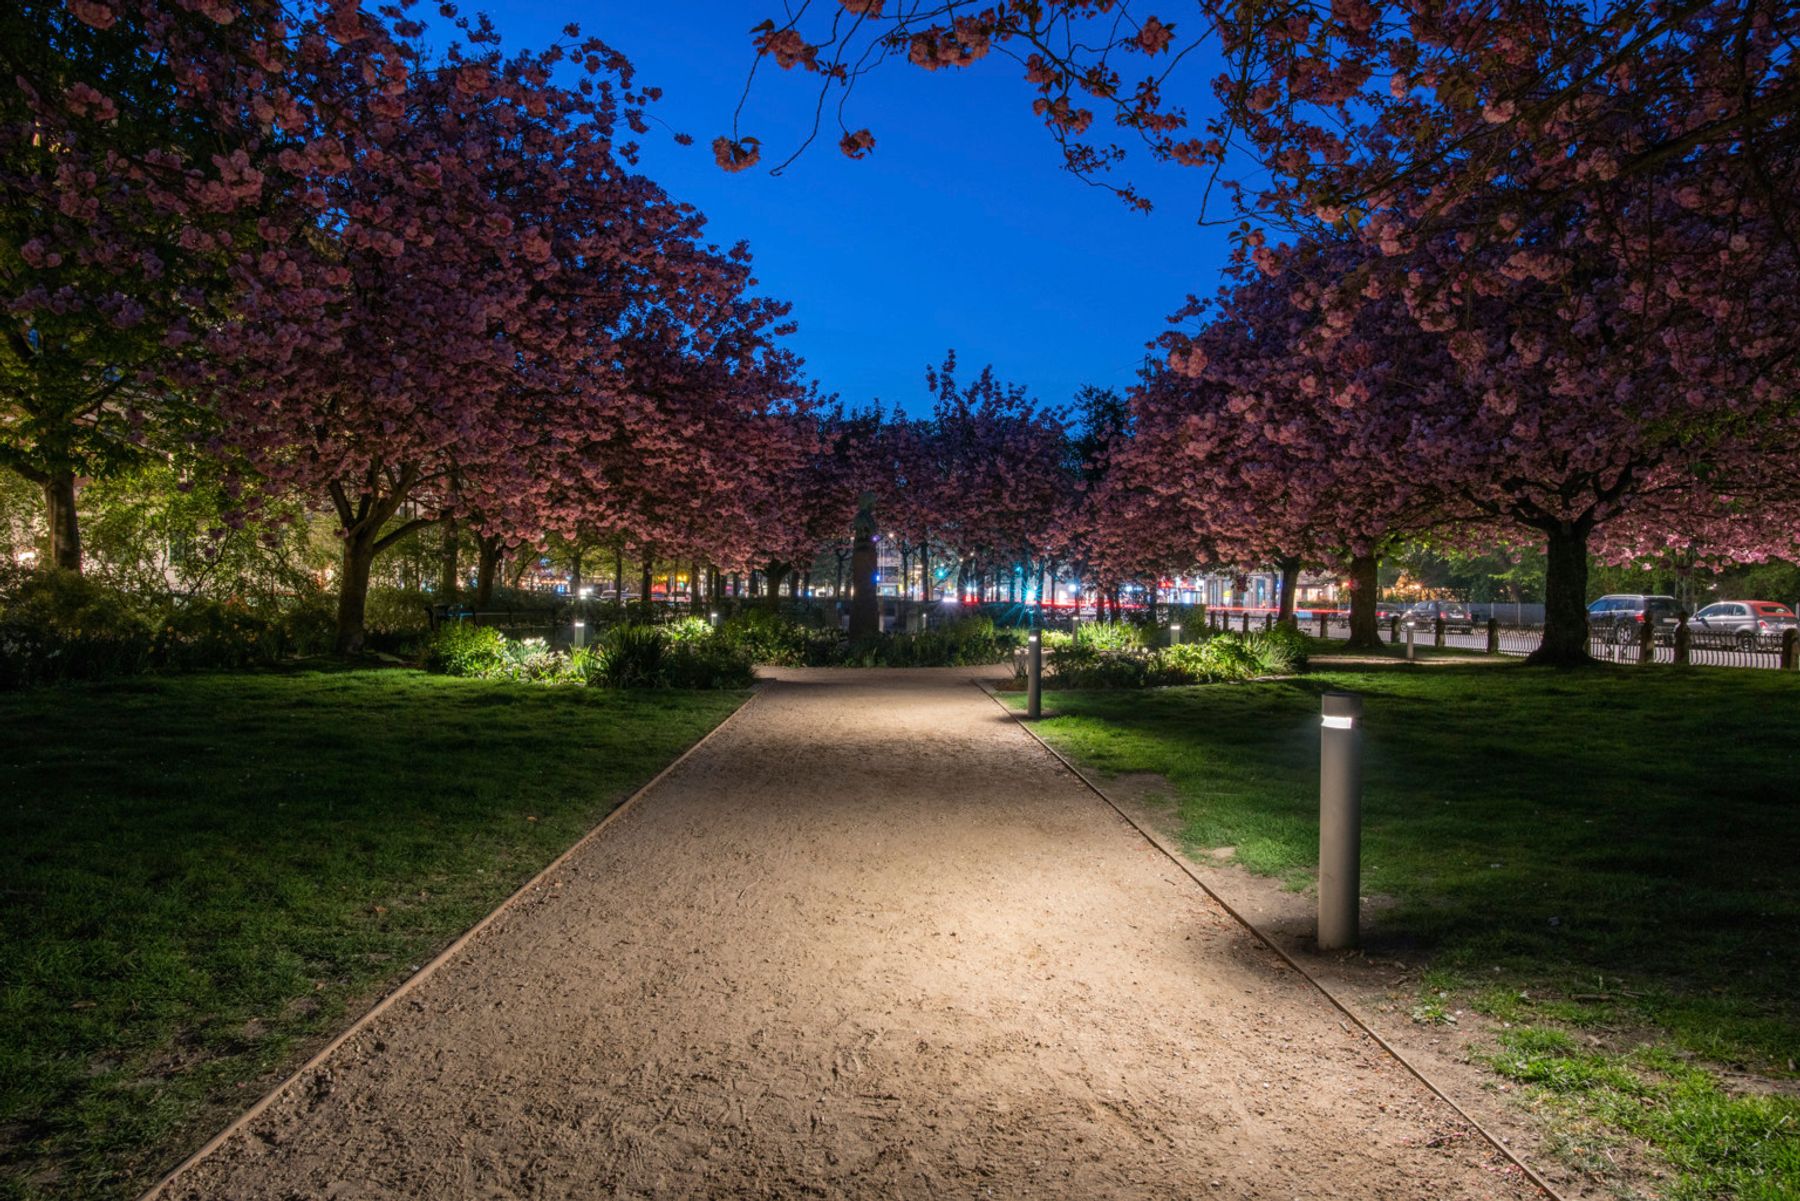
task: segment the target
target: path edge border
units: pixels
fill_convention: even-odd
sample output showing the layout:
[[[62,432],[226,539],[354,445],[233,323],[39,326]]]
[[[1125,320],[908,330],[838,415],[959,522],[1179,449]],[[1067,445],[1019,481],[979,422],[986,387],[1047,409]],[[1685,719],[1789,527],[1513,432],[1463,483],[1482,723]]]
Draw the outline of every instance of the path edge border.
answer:
[[[552,861],[517,888],[489,912],[455,938],[424,965],[375,1002],[356,1019],[190,1155],[137,1196],[139,1201],[160,1201],[179,1178],[206,1159],[265,1112],[292,1087],[463,950],[471,942],[602,833],[775,686],[778,681],[767,679],[757,681],[746,700],[614,807]]]
[[[1143,824],[1084,771],[1039,734],[984,680],[972,677],[971,682],[988,695],[1020,728],[1158,851],[1170,860],[1229,916],[1278,957],[1337,1010],[1447,1106],[1524,1175],[1526,1179],[1552,1201],[1567,1201],[1561,1194],[1504,1141],[1488,1129],[1397,1048],[1374,1029],[1271,938],[1238,911],[1205,881],[1189,859],[1170,845],[1159,833]]]

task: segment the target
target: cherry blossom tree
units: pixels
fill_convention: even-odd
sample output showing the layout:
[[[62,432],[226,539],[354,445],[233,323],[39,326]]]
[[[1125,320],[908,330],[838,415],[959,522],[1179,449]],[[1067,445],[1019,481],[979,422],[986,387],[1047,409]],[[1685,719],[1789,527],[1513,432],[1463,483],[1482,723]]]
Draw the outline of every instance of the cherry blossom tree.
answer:
[[[385,28],[353,3],[264,0],[69,0],[20,0],[0,18],[0,259],[6,330],[0,341],[0,462],[42,490],[52,566],[79,571],[82,550],[76,505],[79,482],[115,473],[196,433],[205,419],[175,379],[201,334],[229,309],[233,260],[258,252],[265,230],[261,223],[282,187],[274,158],[303,144],[326,148],[342,134],[341,115],[321,106],[300,81],[304,72],[347,74],[373,95],[398,85]]]
[[[269,479],[297,493],[327,499],[343,530],[337,645],[346,652],[359,648],[369,569],[377,554],[419,526],[459,513],[486,539],[537,545],[546,529],[625,525],[646,545],[705,502],[670,485],[709,474],[692,434],[717,428],[705,415],[764,403],[769,341],[781,331],[783,306],[749,297],[748,252],[705,245],[702,218],[630,168],[631,146],[615,142],[617,125],[643,123],[629,63],[596,40],[505,57],[486,25],[463,23],[466,42],[435,63],[410,46],[406,89],[397,95],[345,89],[360,105],[353,146],[329,143],[284,151],[282,167],[306,178],[288,236],[240,263],[239,319],[215,332],[213,396],[228,424],[221,444],[243,454]],[[576,88],[552,84],[551,73],[571,60],[582,76]],[[407,501],[420,515],[395,522]]]

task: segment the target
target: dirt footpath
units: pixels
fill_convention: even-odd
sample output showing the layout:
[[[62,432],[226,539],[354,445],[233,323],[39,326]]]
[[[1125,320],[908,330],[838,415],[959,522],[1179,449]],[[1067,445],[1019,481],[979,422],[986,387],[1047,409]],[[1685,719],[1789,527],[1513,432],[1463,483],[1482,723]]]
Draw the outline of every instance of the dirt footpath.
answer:
[[[527,899],[166,1191],[179,1198],[1375,1198],[1526,1197],[1535,1195],[1444,1107],[1323,1002],[967,682],[968,671],[792,671]]]

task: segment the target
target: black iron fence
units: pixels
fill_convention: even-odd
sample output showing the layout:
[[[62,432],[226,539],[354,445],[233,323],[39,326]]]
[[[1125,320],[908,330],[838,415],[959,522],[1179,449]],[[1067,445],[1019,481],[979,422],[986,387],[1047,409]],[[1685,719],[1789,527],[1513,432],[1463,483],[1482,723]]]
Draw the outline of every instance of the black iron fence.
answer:
[[[1789,629],[1773,633],[1711,632],[1691,628],[1685,616],[1670,626],[1643,624],[1589,632],[1589,649],[1594,658],[1610,662],[1638,664],[1677,664],[1793,670],[1800,667],[1800,631]],[[1463,624],[1438,620],[1409,624],[1399,615],[1387,615],[1378,623],[1384,640],[1396,646],[1451,649],[1524,658],[1542,645],[1543,626],[1503,625],[1497,618]],[[1276,615],[1273,610],[1209,609],[1204,620],[1210,630],[1248,632],[1272,628]],[[1298,613],[1299,627],[1322,638],[1347,637],[1349,630],[1348,613],[1337,610]]]

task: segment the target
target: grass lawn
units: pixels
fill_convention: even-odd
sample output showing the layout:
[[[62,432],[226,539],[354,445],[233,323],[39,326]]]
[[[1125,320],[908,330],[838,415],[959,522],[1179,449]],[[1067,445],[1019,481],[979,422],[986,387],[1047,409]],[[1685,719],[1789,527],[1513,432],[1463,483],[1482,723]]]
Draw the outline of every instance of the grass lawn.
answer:
[[[1327,666],[1292,681],[1133,692],[1056,692],[1041,734],[1100,772],[1156,772],[1170,779],[1189,847],[1235,846],[1239,863],[1305,888],[1316,866],[1319,693],[1349,688],[1365,696],[1364,889],[1397,899],[1364,927],[1371,947],[1430,959],[1415,1021],[1452,1021],[1459,1005],[1507,1023],[1488,1063],[1559,1115],[1574,1145],[1595,1148],[1610,1138],[1649,1143],[1674,1167],[1670,1197],[1800,1198],[1800,1101],[1792,1085],[1800,1055],[1800,966],[1791,941],[1800,921],[1800,672],[1625,667],[1561,673],[1488,660],[1450,659],[1426,665]],[[1722,1087],[1721,1064],[1775,1079],[1771,1090],[1747,1094]]]
[[[405,671],[309,671],[142,680],[0,695],[0,1086],[0,1198],[120,1198],[135,1194],[257,1097],[280,1074],[486,912],[743,701],[744,693],[621,693],[452,679]]]

